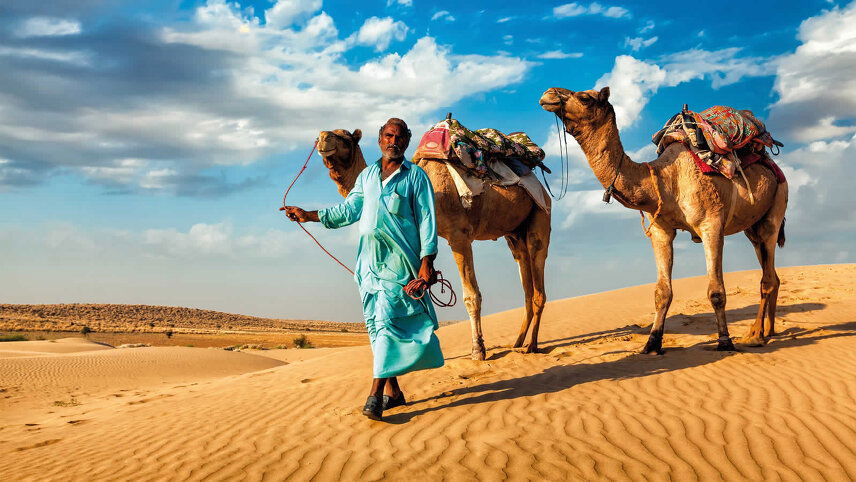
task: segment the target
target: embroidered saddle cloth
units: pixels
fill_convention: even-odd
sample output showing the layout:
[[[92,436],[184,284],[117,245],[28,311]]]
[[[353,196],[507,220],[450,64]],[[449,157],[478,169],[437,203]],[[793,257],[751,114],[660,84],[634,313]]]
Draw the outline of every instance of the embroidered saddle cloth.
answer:
[[[542,163],[545,156],[544,151],[523,132],[515,132],[507,135],[495,129],[469,130],[456,120],[449,118],[434,125],[424,134],[412,159],[434,159],[447,160],[478,177],[487,179],[493,177],[499,179],[489,166],[496,160],[505,163],[518,175],[525,175],[538,165],[550,172]]]
[[[652,141],[657,145],[659,154],[669,145],[675,142],[683,143],[700,159],[713,169],[729,178],[733,177],[735,173],[741,166],[740,158],[745,158],[751,154],[756,154],[769,158],[766,148],[781,147],[783,144],[773,139],[762,122],[749,110],[739,110],[726,106],[713,106],[699,113],[688,110],[685,105],[683,110],[671,118],[662,129],[652,136]]]

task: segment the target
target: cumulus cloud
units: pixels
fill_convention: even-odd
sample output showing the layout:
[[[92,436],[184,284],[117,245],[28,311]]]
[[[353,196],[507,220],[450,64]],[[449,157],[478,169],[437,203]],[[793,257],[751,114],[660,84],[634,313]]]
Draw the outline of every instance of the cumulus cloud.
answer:
[[[580,58],[584,55],[579,52],[564,52],[560,50],[551,50],[537,55],[537,58],[544,59],[559,59]]]
[[[413,0],[387,0],[387,7],[397,4],[402,6],[411,7],[413,6]]]
[[[641,60],[625,55],[616,57],[613,69],[596,81],[595,89],[599,89],[607,85],[611,87],[612,94],[610,99],[616,111],[617,122],[620,128],[632,125],[638,118],[640,113],[651,97],[662,87],[670,87],[694,80],[709,79],[714,89],[737,82],[745,77],[771,75],[773,71],[773,63],[768,59],[748,56],[739,58],[740,48],[727,48],[715,51],[709,51],[694,49],[675,53],[661,57],[657,62]]]
[[[432,21],[443,19],[448,22],[453,22],[457,19],[448,11],[444,9],[433,14],[431,18]]]
[[[629,17],[630,13],[626,8],[614,6],[604,6],[598,3],[594,2],[586,6],[578,3],[570,3],[561,5],[553,8],[553,16],[558,19],[578,16],[583,15],[600,15],[611,18],[616,18]]]
[[[640,37],[629,38],[631,37],[625,37],[625,47],[630,47],[634,52],[654,44],[658,39],[657,35],[648,39]]]
[[[278,1],[269,9],[265,10],[265,19],[268,26],[275,28],[286,28],[294,25],[295,21],[301,18],[318,11],[322,4],[321,0],[292,0],[288,1]]]
[[[805,20],[800,27],[798,37],[802,43],[793,53],[780,58],[776,70],[776,80],[774,89],[780,97],[770,110],[769,127],[774,131],[803,142],[834,138],[856,132],[853,122],[856,118],[856,79],[853,74],[856,63],[856,31],[853,27],[856,22],[856,1],[843,8],[836,7],[820,15]]]
[[[390,17],[378,18],[380,17],[369,17],[363,24],[353,38],[358,45],[374,46],[377,52],[381,52],[387,49],[392,40],[400,41],[404,40],[408,31],[408,27],[403,22],[394,20]]]
[[[211,0],[195,10],[191,20],[156,28],[140,24],[118,24],[108,18],[96,32],[53,39],[8,37],[15,32],[0,30],[0,60],[0,160],[0,188],[33,184],[60,172],[75,172],[110,189],[195,195],[219,195],[257,184],[261,179],[227,180],[210,172],[220,166],[243,166],[271,155],[304,146],[319,130],[342,127],[370,128],[383,122],[392,111],[418,126],[440,106],[449,105],[465,97],[520,82],[533,63],[511,56],[457,55],[430,37],[419,38],[409,49],[350,64],[343,54],[358,41],[383,49],[406,33],[406,25],[384,18],[365,22],[351,42],[341,36],[332,17],[319,9],[319,1],[279,2],[264,12],[264,20],[221,0]]]
[[[609,204],[602,201],[603,189],[596,190],[568,191],[563,199],[555,202],[556,218],[560,223],[560,229],[569,229],[587,216],[601,216],[605,215],[620,218],[630,218],[639,217],[638,213],[615,203]]]
[[[25,38],[30,37],[46,37],[75,35],[81,33],[81,25],[78,21],[71,19],[52,17],[33,17],[24,21],[15,31],[16,36]]]

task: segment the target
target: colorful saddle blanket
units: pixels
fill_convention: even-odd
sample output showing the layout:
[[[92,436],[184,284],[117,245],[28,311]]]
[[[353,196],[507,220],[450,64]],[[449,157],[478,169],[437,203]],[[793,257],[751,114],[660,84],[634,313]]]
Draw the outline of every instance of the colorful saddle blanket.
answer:
[[[725,106],[714,106],[698,113],[689,110],[685,107],[682,111],[671,118],[662,129],[653,135],[652,140],[658,147],[658,155],[669,145],[676,142],[684,143],[699,159],[730,179],[741,165],[741,158],[746,158],[745,154],[754,153],[767,157],[766,147],[782,147],[781,143],[773,139],[762,122],[749,110],[739,110]],[[736,155],[740,149],[742,156]]]
[[[506,135],[495,129],[469,130],[458,121],[450,118],[435,124],[424,134],[414,155],[414,159],[438,159],[451,161],[483,178],[489,175],[488,161],[501,161],[510,166],[519,175],[524,175],[537,166],[545,167],[542,163],[546,153],[523,132],[516,132]]]

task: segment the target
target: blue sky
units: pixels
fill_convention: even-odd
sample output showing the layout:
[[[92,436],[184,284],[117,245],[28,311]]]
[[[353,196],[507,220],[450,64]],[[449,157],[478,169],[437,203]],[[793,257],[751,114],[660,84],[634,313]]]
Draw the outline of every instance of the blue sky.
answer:
[[[451,111],[465,126],[527,132],[548,151],[547,165],[558,167],[558,144],[551,116],[537,105],[542,91],[555,86],[578,90],[610,85],[625,148],[637,162],[655,158],[650,135],[685,102],[698,111],[716,103],[753,110],[786,145],[778,161],[789,177],[788,245],[778,255],[779,266],[853,261],[856,225],[849,194],[856,113],[856,4],[840,2],[729,2],[678,9],[673,2],[440,2],[388,0],[360,3],[307,0],[271,2],[68,0],[48,2],[5,0],[0,11],[0,303],[108,302],[180,305],[275,317],[361,321],[354,282],[276,211],[282,195],[320,130],[362,128],[366,157],[378,157],[373,133],[387,117],[403,117],[418,134]],[[550,300],[654,281],[655,272],[649,244],[639,228],[637,212],[599,202],[602,191],[577,148],[572,145],[569,195],[555,204],[546,284]],[[476,244],[477,269],[487,313],[522,305],[515,265],[503,240]],[[340,200],[317,157],[289,199],[308,208],[320,208]],[[677,241],[675,276],[704,274],[703,252],[685,236]],[[725,269],[757,269],[751,246],[741,235],[726,241]],[[346,261],[353,260],[356,236],[352,228],[329,233],[314,225],[317,236]],[[445,242],[437,262],[459,290],[457,272]],[[439,311],[443,320],[466,317],[461,306]]]

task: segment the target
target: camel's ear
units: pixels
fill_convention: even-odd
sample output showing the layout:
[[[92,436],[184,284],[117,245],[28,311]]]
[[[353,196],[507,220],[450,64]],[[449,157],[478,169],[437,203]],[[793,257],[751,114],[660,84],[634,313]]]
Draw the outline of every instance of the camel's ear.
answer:
[[[610,95],[610,88],[607,86],[600,90],[598,97],[598,101],[602,103],[605,103],[608,99]]]
[[[353,138],[355,143],[359,143],[360,140],[362,136],[362,133],[360,129],[355,129],[353,132]]]

